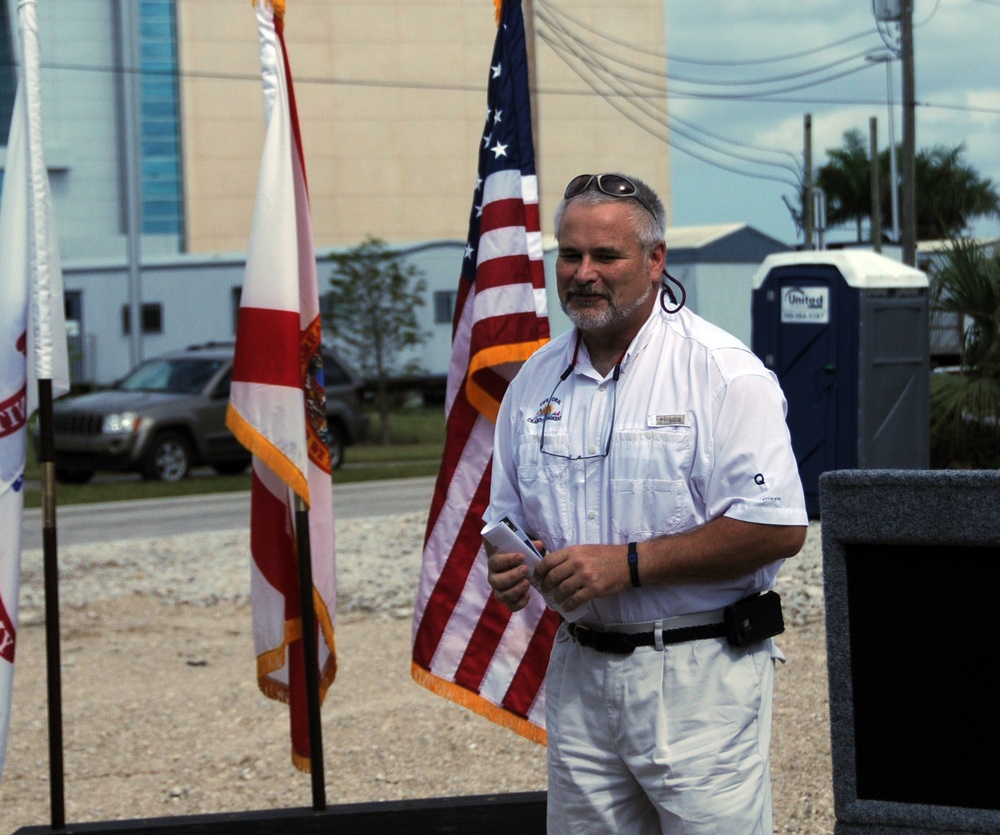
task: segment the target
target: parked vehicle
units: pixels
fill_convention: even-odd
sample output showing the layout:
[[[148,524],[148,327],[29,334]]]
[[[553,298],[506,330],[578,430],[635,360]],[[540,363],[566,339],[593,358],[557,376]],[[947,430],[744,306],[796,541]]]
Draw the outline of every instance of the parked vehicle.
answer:
[[[224,424],[231,382],[234,347],[232,343],[208,343],[169,353],[143,362],[110,389],[57,399],[53,418],[56,479],[65,483],[87,483],[97,470],[138,471],[146,478],[171,482],[183,479],[193,465],[208,464],[221,474],[236,474],[246,469],[251,457]],[[342,465],[345,447],[364,437],[369,419],[364,410],[364,388],[359,378],[335,353],[324,348],[324,376],[327,397],[328,433],[332,467]],[[37,448],[37,421],[32,421],[32,438]]]

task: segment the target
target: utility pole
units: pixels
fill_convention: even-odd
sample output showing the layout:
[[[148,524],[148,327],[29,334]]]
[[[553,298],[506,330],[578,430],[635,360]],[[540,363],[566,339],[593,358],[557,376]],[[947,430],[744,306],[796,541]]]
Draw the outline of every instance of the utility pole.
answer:
[[[882,235],[880,189],[879,173],[877,117],[870,117],[870,173],[871,195],[871,239],[874,253],[882,253]]]
[[[913,11],[913,0],[903,0],[900,20],[901,42],[903,124],[902,173],[902,251],[903,263],[916,267],[915,151],[915,95],[913,27],[912,19]]]
[[[899,184],[897,160],[897,152],[895,128],[894,101],[892,63],[898,59],[898,55],[891,51],[886,50],[865,55],[866,60],[872,63],[886,63],[886,84],[887,88],[889,157],[891,224],[891,239],[896,246],[900,244]]]
[[[812,248],[813,236],[813,193],[812,170],[812,133],[811,114],[804,114],[804,178],[802,208],[802,222],[804,233],[804,248],[807,250]]]

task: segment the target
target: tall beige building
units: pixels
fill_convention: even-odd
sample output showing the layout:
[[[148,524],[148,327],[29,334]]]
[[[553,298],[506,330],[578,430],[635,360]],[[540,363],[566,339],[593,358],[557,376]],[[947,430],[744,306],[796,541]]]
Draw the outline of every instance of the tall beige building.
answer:
[[[475,180],[478,150],[486,114],[486,83],[495,32],[493,5],[489,0],[287,0],[285,31],[303,137],[317,246],[352,245],[370,235],[394,242],[465,238]],[[248,0],[178,4],[187,249],[193,252],[240,251],[246,247],[263,136],[263,112],[255,16]],[[658,188],[670,212],[669,150],[665,141],[642,130],[591,89],[551,45],[558,30],[545,22],[557,10],[579,25],[572,49],[589,55],[589,46],[616,41],[632,45],[648,64],[651,55],[665,55],[664,0],[553,0],[535,8],[536,157],[540,180],[543,233],[551,233],[551,218],[566,182],[578,173],[620,169],[632,172]],[[665,111],[665,95],[648,103]],[[562,55],[573,54],[563,41]]]

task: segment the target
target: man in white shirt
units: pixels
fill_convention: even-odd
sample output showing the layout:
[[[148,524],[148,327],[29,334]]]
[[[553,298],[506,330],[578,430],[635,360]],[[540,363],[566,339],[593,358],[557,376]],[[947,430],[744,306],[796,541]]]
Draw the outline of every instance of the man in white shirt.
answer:
[[[546,724],[549,747],[549,833],[771,833],[768,751],[775,648],[770,636],[781,630],[769,590],[782,560],[801,550],[808,520],[786,423],[784,398],[773,374],[739,341],[674,302],[660,282],[665,273],[664,212],[660,199],[643,182],[619,174],[582,175],[571,182],[555,217],[559,249],[556,270],[560,302],[576,328],[537,351],[508,388],[497,422],[489,521],[508,515],[548,550],[533,579],[557,601],[567,620],[557,636],[546,680]],[[522,555],[496,552],[489,557],[489,580],[498,599],[515,611],[524,607],[532,590]],[[725,620],[725,607],[747,599],[748,612]]]

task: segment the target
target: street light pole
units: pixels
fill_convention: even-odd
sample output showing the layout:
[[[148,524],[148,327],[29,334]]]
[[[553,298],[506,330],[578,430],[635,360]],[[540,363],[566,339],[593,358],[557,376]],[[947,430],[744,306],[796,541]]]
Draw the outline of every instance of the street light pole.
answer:
[[[886,67],[890,166],[892,239],[894,243],[899,244],[900,240],[899,207],[899,190],[898,171],[896,157],[895,124],[894,112],[895,108],[891,67],[893,62],[898,59],[889,50],[865,55],[867,61],[874,63],[885,63]]]
[[[912,21],[913,9],[913,0],[903,0],[900,23],[901,41],[903,128],[903,145],[902,178],[903,193],[902,208],[902,234],[903,262],[910,266],[916,266],[915,163],[915,95],[913,27]]]
[[[900,33],[898,54],[901,61],[902,73],[902,103],[903,129],[901,182],[902,186],[901,228],[902,259],[905,264],[912,266],[916,264],[915,143],[915,92],[913,26],[913,0],[873,0],[872,9],[878,25],[893,22],[898,23]],[[893,53],[897,53],[897,49],[886,41]]]

